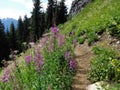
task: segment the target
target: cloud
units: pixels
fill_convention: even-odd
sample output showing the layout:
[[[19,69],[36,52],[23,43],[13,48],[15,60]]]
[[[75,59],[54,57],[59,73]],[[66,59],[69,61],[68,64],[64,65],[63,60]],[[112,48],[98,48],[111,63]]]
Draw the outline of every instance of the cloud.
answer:
[[[32,0],[12,0],[10,1],[18,3],[22,5],[27,9],[31,10],[33,6],[33,4]]]
[[[65,4],[67,5],[68,11],[70,10],[71,6],[73,0],[66,0]]]
[[[17,20],[19,17],[20,15],[23,19],[24,15],[27,15],[29,17],[32,15],[28,12],[26,12],[22,10],[18,10],[11,8],[6,8],[4,9],[0,9],[0,13],[2,13],[0,16],[0,18],[7,18],[8,17],[13,18]]]
[[[31,15],[31,13],[33,8],[33,4],[32,0],[8,0],[11,1],[12,5],[11,3],[12,6],[4,7],[5,8],[0,8],[0,14],[1,12],[0,17],[0,18],[4,18],[9,17],[13,18],[18,19],[20,15],[23,19],[24,15],[27,15],[29,18]],[[47,0],[41,0],[42,4],[41,6],[42,6],[44,11],[46,11],[48,1],[47,3]],[[66,3],[68,9],[69,11],[71,6],[72,0],[66,0],[65,5]],[[59,1],[61,0],[57,0]]]
[[[44,11],[46,11],[47,7],[47,2],[43,2],[41,6],[43,7]]]

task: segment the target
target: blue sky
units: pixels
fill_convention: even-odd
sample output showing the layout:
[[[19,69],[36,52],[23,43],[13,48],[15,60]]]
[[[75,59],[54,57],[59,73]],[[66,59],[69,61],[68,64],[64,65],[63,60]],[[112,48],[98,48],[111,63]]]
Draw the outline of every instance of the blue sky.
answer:
[[[27,15],[29,17],[32,15],[30,13],[32,10],[33,5],[32,0],[0,0],[0,18],[7,18],[7,17],[11,18],[18,19],[20,15],[23,19],[24,15]],[[44,7],[44,11],[46,9],[47,5],[47,0],[41,0],[42,4],[42,7]],[[68,8],[70,8],[70,7],[72,0],[66,0],[66,2],[65,2]],[[59,1],[61,0],[57,0]]]

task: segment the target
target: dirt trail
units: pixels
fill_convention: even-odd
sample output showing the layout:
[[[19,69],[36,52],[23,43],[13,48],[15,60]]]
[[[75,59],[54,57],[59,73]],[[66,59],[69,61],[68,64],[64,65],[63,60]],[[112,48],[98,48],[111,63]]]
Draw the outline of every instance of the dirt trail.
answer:
[[[87,80],[87,75],[90,65],[90,60],[93,55],[92,50],[91,52],[91,47],[88,46],[86,42],[84,44],[80,45],[77,46],[74,51],[76,57],[77,65],[77,70],[76,74],[73,79],[72,90],[86,90],[86,87],[89,86],[87,85],[91,83]]]

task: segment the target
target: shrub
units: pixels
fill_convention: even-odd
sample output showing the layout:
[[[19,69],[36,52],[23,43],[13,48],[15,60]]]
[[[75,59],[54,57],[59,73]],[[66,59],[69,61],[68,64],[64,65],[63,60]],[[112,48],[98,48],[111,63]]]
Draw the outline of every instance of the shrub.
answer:
[[[108,30],[112,36],[116,37],[116,38],[120,39],[120,19],[119,18],[115,18],[113,19],[111,24],[109,24],[108,29]]]
[[[79,44],[83,44],[85,40],[85,37],[82,37],[78,39]]]
[[[100,81],[114,81],[118,82],[120,79],[120,60],[119,60],[117,55],[118,55],[116,51],[114,49],[103,46],[96,46],[93,48],[94,54],[95,52],[95,55],[91,61],[90,67],[90,71],[88,77],[89,75],[89,79],[93,82]]]
[[[87,37],[88,41],[87,39],[88,45],[90,45],[95,42],[98,41],[98,36],[94,31],[91,31],[87,32]]]

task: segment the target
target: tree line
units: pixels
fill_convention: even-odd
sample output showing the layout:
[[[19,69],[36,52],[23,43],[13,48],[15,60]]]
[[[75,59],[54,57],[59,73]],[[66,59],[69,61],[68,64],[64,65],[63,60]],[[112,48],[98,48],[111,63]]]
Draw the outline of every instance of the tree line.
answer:
[[[49,28],[53,26],[54,24],[58,25],[64,23],[67,19],[67,8],[65,4],[65,0],[61,0],[60,2],[57,2],[57,0],[48,0],[48,3],[46,11],[43,11],[42,2],[39,0],[33,0],[33,9],[31,13],[32,14],[30,18],[28,18],[26,14],[24,17],[24,19],[23,19],[20,17],[19,16],[17,28],[15,28],[13,21],[10,26],[10,31],[8,30],[7,29],[5,33],[4,26],[4,25],[0,19],[0,68],[2,65],[1,61],[4,59],[7,60],[11,59],[9,57],[11,51],[17,50],[18,52],[19,53],[23,51],[28,48],[23,47],[25,46],[24,45],[29,43],[30,42],[35,42],[42,37],[43,33],[44,33],[49,30]]]

